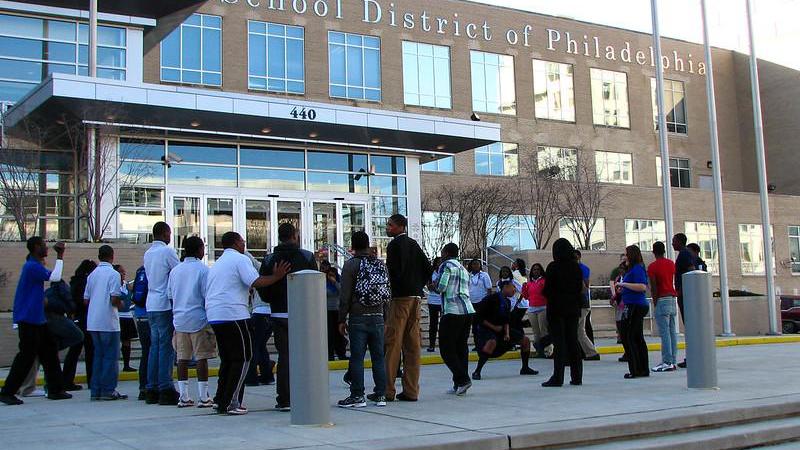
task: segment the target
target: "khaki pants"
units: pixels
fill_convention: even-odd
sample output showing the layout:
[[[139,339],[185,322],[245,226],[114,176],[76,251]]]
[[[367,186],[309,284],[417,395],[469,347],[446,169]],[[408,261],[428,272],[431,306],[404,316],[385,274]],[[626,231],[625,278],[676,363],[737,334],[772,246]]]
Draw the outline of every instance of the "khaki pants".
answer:
[[[598,353],[590,339],[589,339],[585,328],[586,318],[590,311],[590,308],[581,308],[581,313],[578,325],[578,340],[581,348],[586,357],[593,357],[599,354]]]
[[[389,305],[385,326],[385,351],[387,382],[386,399],[394,399],[396,392],[394,380],[400,364],[401,350],[403,357],[403,375],[402,379],[403,393],[411,399],[417,399],[419,394],[420,359],[421,355],[420,319],[420,297],[400,297],[392,299]]]
[[[528,313],[528,320],[530,321],[534,337],[533,343],[538,344],[540,340],[549,334],[547,322],[547,316],[546,311],[544,309],[535,313]],[[553,352],[553,347],[551,343],[544,350],[544,355],[537,355],[540,356],[550,356]]]

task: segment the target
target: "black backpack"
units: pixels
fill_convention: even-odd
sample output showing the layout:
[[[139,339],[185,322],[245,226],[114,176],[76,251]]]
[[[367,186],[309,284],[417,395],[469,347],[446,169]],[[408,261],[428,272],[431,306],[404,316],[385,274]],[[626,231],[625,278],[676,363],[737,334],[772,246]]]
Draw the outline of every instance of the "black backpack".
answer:
[[[355,287],[356,300],[362,305],[368,307],[373,307],[380,306],[391,300],[391,293],[387,267],[382,261],[374,257],[362,257],[360,264],[359,271],[356,278]]]

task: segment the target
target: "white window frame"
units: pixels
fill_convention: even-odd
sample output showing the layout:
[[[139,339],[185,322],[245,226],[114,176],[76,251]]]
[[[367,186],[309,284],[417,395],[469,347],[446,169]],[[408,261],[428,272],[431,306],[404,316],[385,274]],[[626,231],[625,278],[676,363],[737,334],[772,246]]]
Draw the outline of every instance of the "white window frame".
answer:
[[[382,68],[378,65],[378,88],[367,87],[365,81],[366,77],[365,56],[365,49],[377,49],[379,60],[382,56],[381,51],[382,42],[380,37],[356,33],[351,33],[339,31],[329,30],[328,35],[329,80],[329,96],[332,98],[344,98],[354,100],[369,102],[378,102],[382,101]],[[331,46],[339,46],[343,47],[345,51],[344,77],[345,83],[343,84],[331,82],[331,73],[330,56]],[[358,49],[362,55],[361,60],[362,82],[362,86],[351,85],[347,84],[348,76],[347,53],[352,49]],[[348,88],[360,89],[365,92],[368,90],[373,91],[378,91],[378,99],[369,99],[364,96],[362,98],[356,97],[351,97],[347,95]],[[362,45],[349,44],[347,37],[353,35],[362,37]],[[333,95],[331,88],[333,86],[345,87],[345,96]],[[378,47],[364,45],[364,37],[374,38],[378,40]],[[340,34],[344,36],[344,43],[332,42],[330,36],[334,34]]]
[[[684,135],[688,135],[688,121],[686,103],[686,96],[684,83],[681,81],[666,79],[664,81],[664,94],[665,120],[668,132],[673,134]],[[669,121],[667,111],[674,111],[678,104],[674,99],[677,92],[682,96],[682,105],[684,122],[677,122],[677,120]],[[651,92],[654,123],[654,130],[658,131],[658,110],[657,105],[656,82],[656,78],[651,78]],[[679,131],[679,127],[683,127],[683,131]],[[673,113],[673,119],[676,114]]]
[[[596,174],[598,181],[605,183],[618,184],[633,184],[633,156],[629,153],[625,153],[605,151],[595,151]],[[624,159],[627,159],[629,170],[627,180],[624,175],[626,171],[624,170],[626,165]],[[620,177],[611,177],[616,172],[621,173]],[[614,161],[609,161],[613,154]]]
[[[574,71],[574,65],[538,59],[533,59],[533,75],[535,118],[540,119],[554,120],[575,123]],[[536,101],[536,93],[541,90],[546,94],[545,108],[540,109]],[[561,102],[560,113],[555,113],[551,108],[553,98],[559,98]]]
[[[515,72],[514,57],[510,55],[470,50],[470,64],[472,88],[473,95],[472,102],[472,106],[474,111],[492,114],[509,115],[517,115],[517,107],[515,87]],[[488,87],[485,81],[488,77],[488,68],[496,68],[490,73],[494,76],[497,87],[497,91],[491,94],[496,94],[497,100],[497,109],[489,112],[489,97]],[[476,83],[475,70],[482,70],[483,74],[484,85],[479,87]],[[502,102],[505,95],[510,93],[512,100],[511,106],[505,108]],[[496,56],[499,60],[497,65],[486,62],[486,55]],[[504,80],[504,69],[510,68],[511,80]],[[474,93],[483,91],[483,100],[476,100]],[[476,57],[481,56],[482,62],[476,61]],[[475,66],[481,66],[479,69]],[[504,81],[510,81],[505,84]]]
[[[642,252],[650,252],[652,249],[652,244],[658,241],[666,243],[666,234],[665,221],[652,219],[625,219],[625,236],[626,246],[633,245],[639,246]]]
[[[593,119],[594,125],[610,127],[630,129],[630,100],[627,88],[627,73],[595,68],[591,68],[590,72]],[[610,92],[611,96],[608,100],[603,98],[603,86],[609,85],[613,88]],[[599,82],[600,92],[595,92]],[[624,99],[620,98],[624,93]]]
[[[684,230],[689,242],[697,243],[701,247],[701,252],[700,256],[705,260],[709,270],[712,274],[719,274],[719,248],[717,236],[717,226],[715,222],[693,221],[686,221],[684,224]],[[711,254],[707,254],[705,246],[700,242],[708,242],[711,249]]]
[[[591,242],[593,248],[590,250],[602,251],[606,251],[608,243],[606,232],[606,222],[604,217],[598,217],[592,231]],[[565,238],[571,242],[575,248],[579,248],[577,237],[570,227],[566,225],[566,221],[573,220],[584,220],[572,217],[568,217],[560,219],[558,231],[560,238]],[[594,247],[594,242],[598,242],[598,246]]]
[[[161,82],[168,83],[183,83],[195,85],[209,86],[218,87],[222,87],[222,68],[224,67],[223,56],[223,42],[222,29],[223,17],[211,14],[193,13],[190,17],[195,15],[200,16],[200,25],[188,24],[185,21],[178,27],[170,33],[178,32],[179,40],[179,67],[164,66],[163,39],[160,45],[160,63],[159,74]],[[183,31],[184,27],[200,28],[200,69],[183,69]],[[218,30],[220,35],[219,41],[220,51],[220,71],[209,70],[204,68],[204,49],[205,29],[214,30]],[[170,80],[164,80],[163,75],[163,69],[177,70],[180,76],[180,81]],[[205,83],[202,76],[207,73],[220,75],[220,83]],[[206,17],[217,17],[220,21],[220,27],[207,26],[203,24],[203,18]],[[188,81],[184,80],[184,72],[200,72],[200,82]]]
[[[305,79],[288,78],[289,54],[287,46],[289,40],[302,42],[303,55],[305,55],[305,29],[301,26],[289,25],[256,20],[247,20],[248,44],[248,89],[258,91],[275,92],[301,95],[305,93]],[[269,37],[275,37],[282,38],[284,42],[284,70],[288,77],[269,77]],[[252,49],[249,47],[249,39],[250,35],[256,35],[265,37],[265,73],[256,75],[251,74],[249,62]],[[269,31],[269,25],[276,25],[285,27],[287,29],[292,28],[303,30],[303,37],[301,38],[271,34]],[[284,90],[269,89],[269,79],[283,80],[284,84]],[[250,31],[250,23],[255,22],[265,24],[265,32],[263,33]],[[298,92],[288,90],[288,82],[297,82],[302,83],[303,87],[302,91]],[[250,84],[250,78],[256,78],[265,80],[266,88],[255,87]],[[303,59],[303,72],[305,75],[305,56]]]
[[[742,276],[763,276],[766,268],[763,241],[763,229],[761,224],[739,224],[738,230],[740,257]],[[744,244],[750,244],[752,248],[753,252],[750,256],[761,256],[754,261],[745,261],[744,254]],[[773,254],[773,268],[777,269],[774,263],[774,251]],[[746,237],[749,242],[742,242]],[[774,241],[774,233],[772,233],[773,239]]]
[[[496,142],[485,146],[479,147],[474,150],[475,158],[475,174],[483,176],[516,176],[519,172],[518,164],[519,152],[518,144],[514,143]],[[503,155],[503,174],[493,174],[492,155]],[[477,173],[479,155],[485,155],[488,160],[488,173]]]
[[[403,67],[403,82],[404,104],[408,105],[444,109],[452,109],[452,89],[451,78],[450,47],[446,46],[408,41],[402,41]],[[420,65],[423,59],[431,65],[433,81],[432,90],[433,88],[433,104],[423,104],[422,97],[430,97],[429,93],[424,95],[419,88],[423,85],[420,73]],[[417,92],[410,92],[410,84],[406,78],[406,70],[413,66],[416,77]],[[444,71],[447,75],[446,82],[438,83],[436,68],[444,64]],[[430,55],[420,55],[420,49],[430,47]],[[446,56],[437,56],[437,52],[446,52]],[[437,86],[446,90],[446,92],[439,92]],[[413,102],[413,96],[417,97],[417,101]]]
[[[446,157],[420,164],[420,170],[424,172],[449,173],[454,173],[455,169],[455,161],[454,156],[448,156]],[[452,169],[449,170],[441,168],[441,163],[447,160],[451,161],[451,165]]]
[[[688,158],[674,157],[669,157],[670,165],[669,167],[671,187],[680,188],[692,188],[692,182],[691,184],[692,177],[691,163]],[[657,185],[662,187],[661,157],[657,155],[656,160],[656,169]],[[684,171],[688,173],[689,186],[680,186],[680,171]],[[678,171],[677,184],[672,184],[672,171],[674,170]],[[688,167],[680,167],[680,162],[685,162]]]

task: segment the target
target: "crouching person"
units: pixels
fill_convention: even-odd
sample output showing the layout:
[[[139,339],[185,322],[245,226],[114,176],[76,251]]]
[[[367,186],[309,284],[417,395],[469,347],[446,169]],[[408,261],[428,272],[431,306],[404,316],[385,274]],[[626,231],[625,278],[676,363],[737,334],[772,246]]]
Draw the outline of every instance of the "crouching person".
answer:
[[[385,394],[387,383],[384,356],[384,328],[383,311],[386,304],[391,298],[387,268],[384,263],[369,253],[369,237],[365,232],[359,231],[352,234],[352,249],[355,255],[345,263],[342,269],[339,310],[339,332],[343,335],[350,334],[351,356],[349,362],[349,373],[351,377],[350,396],[338,402],[341,408],[362,407],[367,406],[367,400],[374,402],[378,406],[386,406]],[[375,387],[372,394],[367,395],[365,400],[364,373],[364,358],[367,347],[369,349]]]

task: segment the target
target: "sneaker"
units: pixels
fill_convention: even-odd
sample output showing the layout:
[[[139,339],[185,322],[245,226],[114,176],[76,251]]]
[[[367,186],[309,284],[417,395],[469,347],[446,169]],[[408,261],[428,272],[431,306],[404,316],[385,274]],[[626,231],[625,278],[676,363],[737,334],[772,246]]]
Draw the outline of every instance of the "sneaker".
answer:
[[[145,400],[146,404],[158,404],[159,402],[159,392],[156,390],[152,389],[148,389],[147,391],[146,389]]]
[[[138,395],[137,400],[142,401],[146,400],[146,390],[140,390]]]
[[[431,353],[435,352],[435,348],[433,347],[429,347],[425,350],[429,353]]]
[[[352,396],[352,395],[342,400],[338,401],[338,406],[342,408],[358,408],[367,406],[366,402],[363,396]]]
[[[60,391],[62,392],[57,392],[47,395],[47,398],[51,400],[61,400],[70,399],[74,396],[65,391]]]
[[[176,390],[172,389],[165,390],[159,391],[158,398],[158,404],[164,406],[173,406],[178,404],[180,398],[180,394]]]
[[[400,401],[409,402],[416,402],[419,400],[416,398],[412,398],[406,395],[406,394],[402,392],[396,396],[396,400]]]
[[[280,404],[276,404],[275,407],[276,410],[283,412],[289,412],[292,410],[291,409],[290,405],[286,404],[284,405]]]
[[[677,364],[677,367],[680,368],[686,368],[687,366],[687,364],[685,360]]]
[[[670,364],[663,370],[666,372],[677,371],[677,366],[674,364]]]
[[[458,387],[454,385],[454,386],[446,391],[444,392],[447,394],[451,395],[455,395],[458,389]]]
[[[191,398],[185,399],[181,398],[178,403],[177,406],[179,408],[192,407],[196,404],[194,402]]]
[[[665,368],[669,366],[668,364],[662,363],[656,366],[651,369],[652,372],[663,372]]]
[[[227,409],[226,414],[229,415],[245,415],[249,412],[248,411],[245,407],[240,406],[238,407],[231,407]]]
[[[387,405],[386,398],[384,395],[380,395],[375,393],[373,393],[366,396],[368,400],[373,402],[376,406],[382,407]]]
[[[459,386],[456,390],[455,395],[460,396],[461,396],[465,395],[468,389],[472,386],[472,382],[467,382],[466,384]]]
[[[344,374],[342,380],[345,385],[350,386],[352,381],[351,376],[349,370]]]
[[[481,380],[481,373],[477,372],[473,372],[471,376],[472,380]]]
[[[74,384],[73,382],[73,384],[65,386],[64,390],[67,391],[78,391],[83,389],[83,386],[78,384]]]
[[[529,367],[522,367],[520,371],[520,375],[536,375],[540,372]]]
[[[22,394],[22,397],[27,398],[39,397],[43,397],[47,395],[43,389],[35,389],[35,390],[25,393]]]
[[[129,366],[127,366],[122,369],[122,372],[137,372],[138,370],[139,369]]]
[[[10,394],[2,393],[0,393],[0,402],[4,403],[4,404],[12,406],[13,405],[21,405],[25,403],[20,399],[14,395]]]
[[[210,398],[206,398],[208,399],[198,401],[197,406],[199,408],[211,408],[215,407],[214,400]]]
[[[120,393],[116,391],[115,391],[109,395],[101,397],[101,400],[108,401],[124,400],[128,398],[129,397],[125,394]]]

